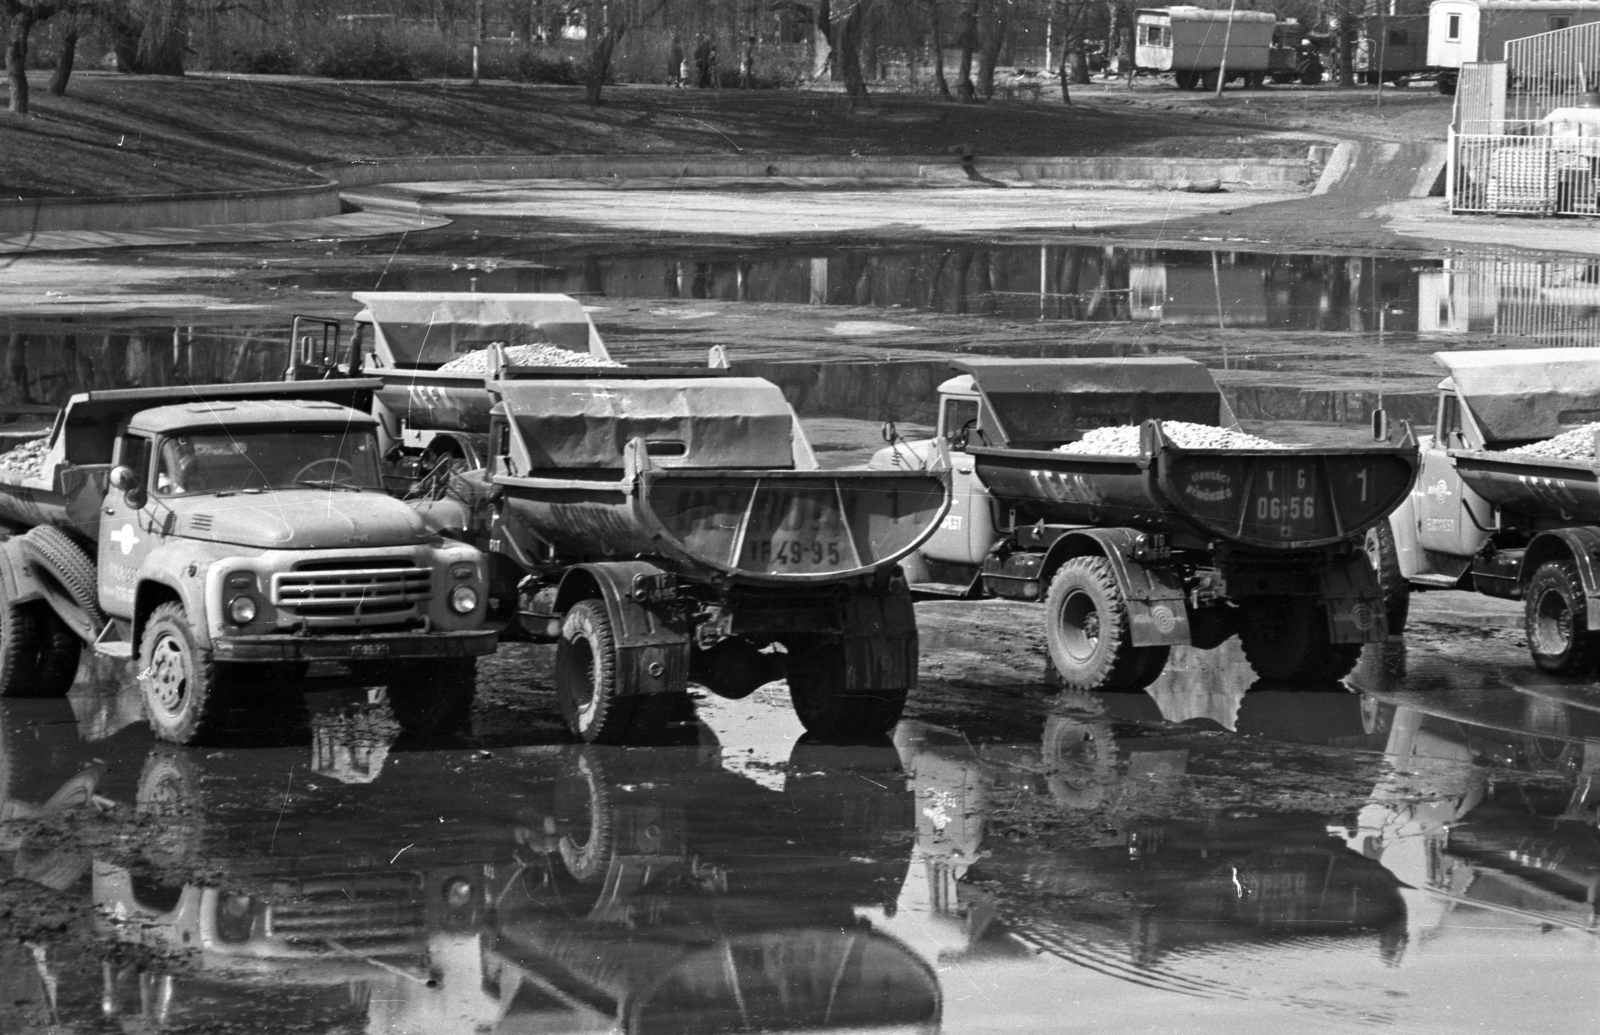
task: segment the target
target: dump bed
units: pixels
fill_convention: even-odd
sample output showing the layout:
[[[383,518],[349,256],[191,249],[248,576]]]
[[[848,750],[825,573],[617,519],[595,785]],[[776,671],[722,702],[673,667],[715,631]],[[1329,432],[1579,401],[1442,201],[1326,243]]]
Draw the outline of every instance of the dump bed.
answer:
[[[1530,518],[1544,518],[1563,523],[1600,523],[1600,484],[1594,459],[1572,460],[1534,457],[1504,452],[1457,449],[1449,451],[1462,482],[1491,504]]]
[[[489,369],[440,370],[441,366],[485,351],[493,344],[517,345],[548,344],[592,357],[596,364],[590,375],[612,365],[611,357],[581,304],[569,296],[556,294],[357,292],[352,297],[364,306],[356,321],[370,328],[371,352],[365,363],[365,373],[382,379],[379,400],[412,430],[487,433],[493,401],[483,385]],[[573,376],[584,371],[568,368]]]
[[[91,538],[98,524],[99,510],[106,493],[114,443],[118,430],[140,411],[177,403],[227,399],[315,399],[333,402],[364,412],[371,409],[371,398],[381,383],[368,378],[317,382],[273,382],[111,390],[74,394],[57,417],[40,463],[23,470],[0,468],[0,523],[25,528],[40,525],[72,526]]]
[[[791,408],[775,385],[757,378],[634,377],[554,378],[490,382],[506,418],[507,435],[493,455],[492,480],[505,494],[504,515],[513,538],[543,540],[570,562],[641,556],[662,557],[686,574],[760,584],[839,581],[872,573],[892,565],[927,539],[949,507],[947,476],[934,472],[819,471]]]
[[[1017,526],[1035,523],[1134,527],[1173,535],[1175,545],[1204,546],[1219,541],[1255,549],[1292,551],[1316,548],[1358,538],[1393,511],[1408,494],[1417,466],[1415,448],[1383,445],[1354,448],[1182,449],[1167,441],[1154,420],[1143,427],[1138,456],[1113,456],[973,447],[977,475]]]

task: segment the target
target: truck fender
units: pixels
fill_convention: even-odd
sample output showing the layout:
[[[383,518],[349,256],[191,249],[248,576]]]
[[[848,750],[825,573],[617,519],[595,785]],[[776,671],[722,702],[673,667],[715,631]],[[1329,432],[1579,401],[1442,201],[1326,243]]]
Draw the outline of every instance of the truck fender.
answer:
[[[1334,557],[1320,575],[1319,592],[1327,614],[1330,643],[1360,643],[1385,642],[1388,634],[1388,622],[1382,587],[1364,553],[1354,553],[1341,557]]]
[[[1566,559],[1573,562],[1580,577],[1587,602],[1587,622],[1590,629],[1600,628],[1600,573],[1597,573],[1595,557],[1600,551],[1600,528],[1581,526],[1555,529],[1543,532],[1534,537],[1529,544],[1523,559],[1519,581],[1525,599],[1528,581],[1541,565],[1551,560]]]
[[[1148,533],[1126,528],[1086,528],[1065,534],[1050,545],[1040,572],[1040,599],[1044,596],[1058,569],[1069,559],[1081,556],[1102,556],[1110,562],[1128,605],[1131,643],[1136,647],[1179,644],[1185,645],[1191,642],[1185,590],[1179,573],[1169,568],[1145,565],[1133,559],[1135,549]]]
[[[622,695],[683,692],[687,684],[691,639],[685,623],[643,605],[638,599],[641,579],[671,575],[664,568],[646,561],[632,560],[578,565],[566,570],[557,589],[555,610],[562,614],[584,599],[601,599],[605,603],[616,641],[618,692]]]
[[[20,546],[12,541],[0,542],[0,599],[9,604],[22,603],[45,598],[43,588],[34,574]]]
[[[1418,540],[1418,524],[1414,501],[1415,495],[1415,491],[1407,494],[1398,507],[1387,517],[1394,540],[1397,559],[1402,576],[1409,581],[1419,574],[1427,573],[1429,568]]]

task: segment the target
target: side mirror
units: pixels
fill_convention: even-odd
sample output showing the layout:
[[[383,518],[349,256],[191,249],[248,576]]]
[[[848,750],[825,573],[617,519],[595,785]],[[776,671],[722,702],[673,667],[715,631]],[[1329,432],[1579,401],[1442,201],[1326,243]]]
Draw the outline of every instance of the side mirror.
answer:
[[[111,487],[122,492],[126,492],[138,485],[138,477],[131,467],[124,465],[118,465],[111,470],[109,477],[109,483]]]
[[[887,421],[882,424],[880,431],[883,441],[891,445],[898,441],[900,437],[894,421]]]
[[[1381,407],[1373,410],[1371,417],[1371,428],[1372,436],[1375,441],[1386,442],[1390,436],[1390,427],[1386,410]]]

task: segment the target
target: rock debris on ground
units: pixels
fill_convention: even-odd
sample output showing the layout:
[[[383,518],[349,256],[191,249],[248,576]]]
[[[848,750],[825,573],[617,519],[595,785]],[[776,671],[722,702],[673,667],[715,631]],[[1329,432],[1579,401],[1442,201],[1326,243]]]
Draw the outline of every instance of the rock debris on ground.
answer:
[[[1171,443],[1181,448],[1198,449],[1281,449],[1290,447],[1253,435],[1230,429],[1178,421],[1163,421],[1161,428]],[[1101,427],[1089,431],[1078,441],[1057,447],[1056,451],[1064,453],[1124,456],[1137,456],[1140,449],[1140,425]]]
[[[27,441],[0,455],[0,476],[6,480],[31,479],[39,477],[42,472],[44,458],[47,450],[47,437]]]
[[[1586,460],[1595,458],[1595,436],[1600,430],[1600,422],[1581,425],[1549,439],[1529,445],[1513,448],[1504,452],[1524,456],[1565,460]]]
[[[495,343],[501,347],[509,363],[514,366],[584,367],[624,367],[623,363],[597,357],[586,352],[578,352],[547,344],[506,345]],[[462,354],[438,367],[440,372],[456,372],[487,373],[490,368],[490,348]]]

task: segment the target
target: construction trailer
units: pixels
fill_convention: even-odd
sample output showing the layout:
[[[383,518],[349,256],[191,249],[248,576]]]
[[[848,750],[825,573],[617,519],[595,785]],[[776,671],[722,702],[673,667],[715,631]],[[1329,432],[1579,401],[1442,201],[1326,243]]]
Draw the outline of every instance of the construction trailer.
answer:
[[[1440,93],[1454,94],[1461,66],[1471,62],[1503,60],[1506,56],[1506,44],[1510,41],[1593,22],[1600,21],[1600,0],[1433,0],[1429,8],[1426,64],[1437,75]]]
[[[1173,73],[1180,89],[1216,89],[1219,80],[1243,79],[1247,86],[1260,86],[1268,74],[1276,16],[1268,12],[1208,10],[1192,6],[1176,6],[1168,8],[1142,9],[1135,13],[1135,60],[1138,70]]]

